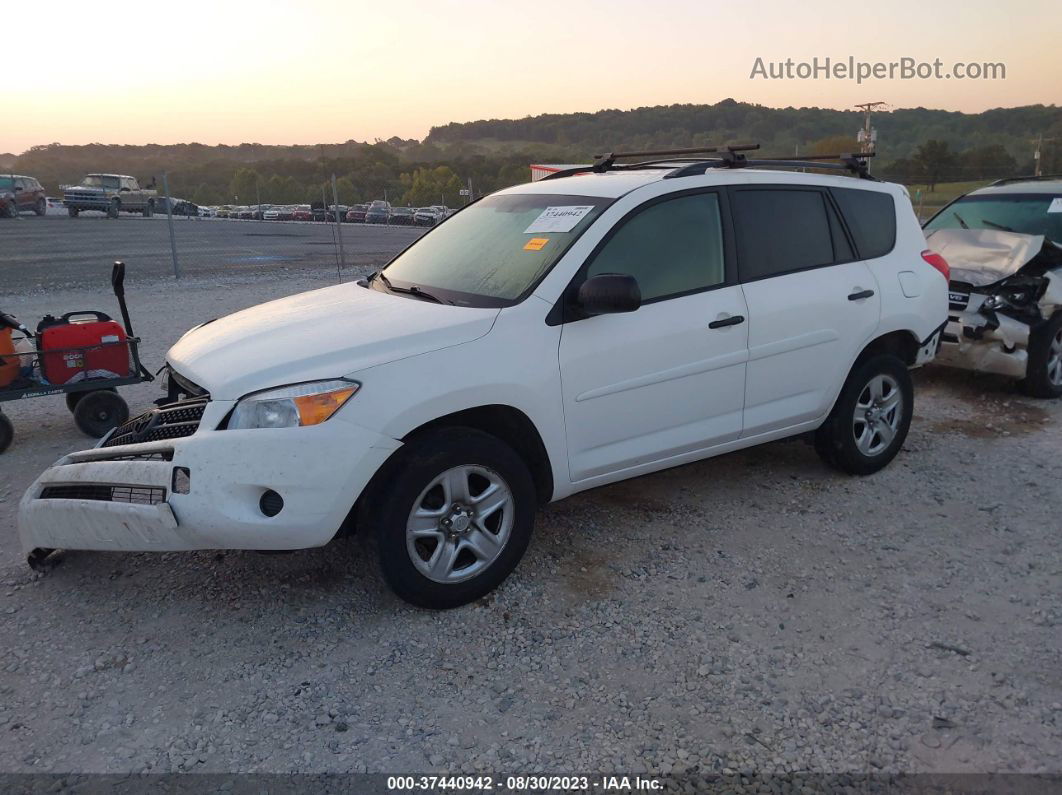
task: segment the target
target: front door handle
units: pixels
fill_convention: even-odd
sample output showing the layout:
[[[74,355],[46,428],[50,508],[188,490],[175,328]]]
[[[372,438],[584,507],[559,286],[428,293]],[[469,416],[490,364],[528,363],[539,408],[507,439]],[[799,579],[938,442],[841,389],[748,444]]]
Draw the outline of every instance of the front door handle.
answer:
[[[738,315],[734,315],[726,318],[713,321],[708,324],[708,329],[716,329],[740,324],[745,320],[744,316]]]
[[[859,291],[848,295],[848,301],[856,301],[866,299],[871,297],[875,294],[873,290],[865,290]]]

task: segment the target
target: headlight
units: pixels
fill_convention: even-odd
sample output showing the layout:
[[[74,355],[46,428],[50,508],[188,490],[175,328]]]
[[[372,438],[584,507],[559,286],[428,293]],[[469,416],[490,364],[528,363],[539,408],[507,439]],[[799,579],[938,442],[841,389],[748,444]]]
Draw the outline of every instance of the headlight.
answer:
[[[250,394],[238,402],[228,423],[228,429],[282,428],[317,425],[327,420],[359,390],[361,384],[344,379],[338,379],[297,384]]]

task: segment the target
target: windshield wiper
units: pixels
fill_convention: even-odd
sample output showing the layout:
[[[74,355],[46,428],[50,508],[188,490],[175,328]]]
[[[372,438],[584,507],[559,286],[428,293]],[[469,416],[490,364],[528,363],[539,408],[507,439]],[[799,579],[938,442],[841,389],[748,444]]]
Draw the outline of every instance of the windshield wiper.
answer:
[[[986,225],[1002,231],[1013,232],[1017,232],[1012,228],[1002,224],[997,223],[987,219],[982,219],[982,223]]]
[[[389,291],[396,293],[411,295],[422,299],[441,304],[445,302],[442,299],[414,285],[407,288],[394,286],[382,271],[378,271],[373,275],[372,279],[379,277]]]
[[[958,213],[953,211],[953,215],[958,221],[963,229],[969,229],[970,227]]]

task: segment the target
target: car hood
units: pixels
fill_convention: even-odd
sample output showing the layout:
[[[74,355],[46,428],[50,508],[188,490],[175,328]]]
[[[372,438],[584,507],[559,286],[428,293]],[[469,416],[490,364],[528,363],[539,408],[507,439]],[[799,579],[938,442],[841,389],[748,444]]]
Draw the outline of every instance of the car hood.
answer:
[[[985,287],[1016,273],[1031,264],[1056,264],[1062,257],[1062,248],[1042,235],[1033,235],[990,229],[940,229],[932,232],[925,238],[931,249],[943,256],[950,266],[951,280],[967,283],[974,287]]]
[[[351,375],[377,365],[473,341],[489,331],[500,309],[458,307],[390,294],[349,283],[268,302],[204,324],[191,330],[170,349],[166,359],[173,369],[209,392],[214,399],[233,400],[255,391],[293,383]]]
[[[104,193],[106,189],[101,187],[91,186],[70,186],[63,191],[66,192],[93,193]]]

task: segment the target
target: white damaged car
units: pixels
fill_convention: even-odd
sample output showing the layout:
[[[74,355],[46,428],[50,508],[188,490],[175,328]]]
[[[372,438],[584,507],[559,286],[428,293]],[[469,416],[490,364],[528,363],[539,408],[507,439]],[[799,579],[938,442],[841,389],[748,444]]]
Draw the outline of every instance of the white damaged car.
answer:
[[[487,594],[514,569],[528,545],[537,506],[590,488],[793,435],[810,434],[821,457],[841,471],[867,475],[888,464],[903,444],[914,410],[910,369],[932,358],[947,316],[947,265],[927,247],[904,188],[868,179],[755,168],[755,162],[731,157],[618,166],[611,157],[590,170],[509,188],[475,202],[426,234],[371,278],[274,301],[198,326],[167,353],[170,402],[128,421],[90,450],[65,455],[29,488],[19,507],[20,539],[31,564],[38,565],[57,548],[96,550],[294,549],[324,545],[346,529],[373,534],[385,578],[399,595],[417,605],[444,609]]]
[[[1002,181],[960,197],[937,213],[924,227],[929,245],[947,260],[952,270],[949,291],[950,317],[937,362],[952,366],[1018,378],[1022,390],[1031,397],[1052,398],[1062,397],[1062,178],[1023,178]]]

